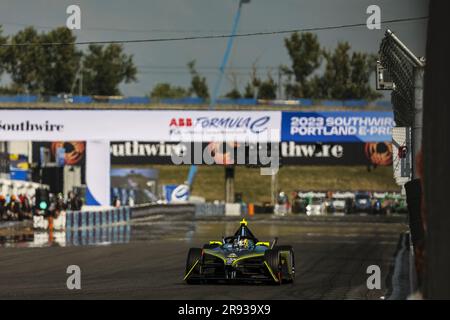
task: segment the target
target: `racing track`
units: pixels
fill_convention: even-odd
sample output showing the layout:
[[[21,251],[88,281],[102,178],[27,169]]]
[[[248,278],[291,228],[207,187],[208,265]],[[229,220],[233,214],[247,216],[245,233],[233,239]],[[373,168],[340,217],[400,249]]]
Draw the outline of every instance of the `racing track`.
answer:
[[[211,239],[220,239],[221,235],[233,233],[238,226],[237,220],[232,222],[221,221],[153,221],[143,220],[133,223],[130,244],[74,247],[14,248],[0,248],[0,299],[92,299],[97,298],[122,299],[379,299],[387,294],[390,276],[400,234],[407,229],[402,217],[370,219],[374,217],[356,217],[345,223],[335,217],[331,219],[320,219],[316,221],[293,219],[276,220],[267,218],[249,222],[249,227],[260,240],[271,239],[278,235],[280,244],[291,244],[295,249],[297,278],[295,284],[281,285],[186,285],[182,281],[188,247],[198,246]],[[80,265],[82,272],[82,290],[72,292],[66,288],[66,267],[73,264]],[[367,290],[366,285],[366,267],[375,263],[381,267],[382,290]]]

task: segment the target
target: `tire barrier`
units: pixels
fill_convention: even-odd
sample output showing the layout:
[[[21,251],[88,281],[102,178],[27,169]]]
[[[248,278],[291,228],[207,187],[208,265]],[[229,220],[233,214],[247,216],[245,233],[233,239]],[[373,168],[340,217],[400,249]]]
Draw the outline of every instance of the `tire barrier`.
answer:
[[[118,225],[110,225],[93,228],[73,229],[49,231],[37,230],[30,236],[30,240],[27,243],[29,247],[46,247],[54,245],[63,247],[70,246],[84,246],[91,245],[118,244],[129,243],[131,236],[131,224],[120,224]]]
[[[70,211],[62,212],[57,218],[40,216],[33,216],[33,226],[36,231],[32,246],[39,247],[55,244],[62,246],[77,246],[107,244],[129,243],[131,232],[130,218],[131,219],[131,207],[122,207],[108,210],[94,211]]]
[[[34,229],[43,230],[51,229],[52,230],[65,230],[66,226],[66,212],[61,212],[58,218],[48,217],[40,216],[42,215],[33,216],[33,227]]]
[[[76,229],[93,228],[113,225],[120,224],[125,224],[129,222],[131,218],[131,207],[122,207],[113,209],[101,211],[66,211],[66,221],[65,225],[67,230],[72,229]]]
[[[87,228],[77,229],[67,229],[65,233],[65,246],[80,246],[91,245],[110,244],[114,244],[129,243],[131,235],[131,226],[128,224],[123,224],[119,225],[109,225],[86,229]]]

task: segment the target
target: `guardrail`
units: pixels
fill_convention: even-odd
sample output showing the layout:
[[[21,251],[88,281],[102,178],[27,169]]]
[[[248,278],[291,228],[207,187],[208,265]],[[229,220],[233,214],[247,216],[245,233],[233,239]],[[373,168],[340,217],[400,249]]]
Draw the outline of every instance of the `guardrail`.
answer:
[[[151,216],[164,215],[169,218],[173,216],[187,215],[191,217],[211,217],[234,216],[240,216],[242,213],[242,209],[240,204],[226,204],[204,203],[198,203],[194,204],[151,204],[132,207],[132,219]]]
[[[173,216],[185,214],[194,216],[195,212],[195,204],[146,204],[144,205],[140,205],[134,206],[131,210],[131,217],[132,219],[164,214],[164,215]]]
[[[211,217],[224,216],[225,214],[225,204],[204,203],[200,203],[195,205],[195,216],[198,217]]]

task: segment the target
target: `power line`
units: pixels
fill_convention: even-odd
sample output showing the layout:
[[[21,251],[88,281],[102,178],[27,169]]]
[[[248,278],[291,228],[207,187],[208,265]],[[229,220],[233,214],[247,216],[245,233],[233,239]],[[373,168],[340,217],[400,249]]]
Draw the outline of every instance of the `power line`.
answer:
[[[113,32],[136,33],[177,33],[181,34],[194,33],[210,33],[212,32],[217,33],[228,32],[228,30],[210,30],[194,29],[190,30],[184,29],[166,29],[162,28],[140,29],[113,28],[109,27],[83,27],[81,31],[100,31]],[[38,29],[46,29],[51,30],[60,27],[65,27],[65,25],[57,25],[53,26],[45,25],[30,25],[29,23],[3,22],[0,25],[8,25],[24,27],[28,27],[32,26]]]
[[[16,47],[39,46],[53,46],[76,45],[107,44],[143,43],[162,42],[169,42],[180,41],[195,40],[218,39],[229,38],[233,35],[227,34],[223,34],[221,35],[211,35],[199,36],[177,37],[159,38],[147,39],[123,40],[95,41],[65,42],[20,43],[13,43],[1,44],[0,46],[5,47],[16,46]],[[355,24],[347,24],[331,26],[317,27],[284,30],[260,32],[242,33],[233,36],[242,38],[246,37],[272,35],[287,34],[298,32],[309,32],[358,27],[366,26],[366,23],[357,23]],[[381,23],[396,23],[416,21],[424,20],[428,19],[428,16],[422,16],[424,17],[407,18],[386,20]]]

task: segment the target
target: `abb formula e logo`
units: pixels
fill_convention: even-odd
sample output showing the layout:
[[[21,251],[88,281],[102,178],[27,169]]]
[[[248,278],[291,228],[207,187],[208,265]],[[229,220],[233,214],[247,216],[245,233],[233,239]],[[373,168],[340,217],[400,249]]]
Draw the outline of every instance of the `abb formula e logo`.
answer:
[[[174,127],[180,128],[183,127],[193,127],[197,126],[205,130],[211,129],[230,130],[249,130],[250,133],[257,134],[262,133],[268,129],[268,125],[271,119],[270,116],[265,116],[257,118],[253,118],[249,116],[241,117],[212,117],[202,116],[196,118],[194,122],[192,118],[172,118],[169,125],[171,128]]]
[[[189,186],[187,185],[182,184],[178,186],[172,191],[171,197],[170,195],[171,201],[172,202],[174,203],[179,202],[184,202],[188,200],[189,198]]]
[[[216,113],[212,114],[204,112],[203,113],[197,112],[197,114],[177,117],[171,116],[167,121],[170,136],[173,141],[189,140],[204,141],[215,141],[227,139],[236,141],[238,140],[245,141],[265,134],[267,136],[271,135],[270,128],[275,127],[273,118],[271,114],[267,115],[263,114],[250,115],[246,113]],[[277,132],[280,131],[278,127]]]
[[[193,125],[193,123],[192,118],[172,118],[169,125],[171,127],[192,127]]]

